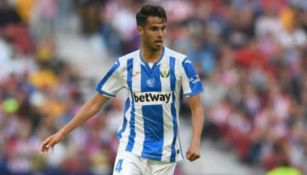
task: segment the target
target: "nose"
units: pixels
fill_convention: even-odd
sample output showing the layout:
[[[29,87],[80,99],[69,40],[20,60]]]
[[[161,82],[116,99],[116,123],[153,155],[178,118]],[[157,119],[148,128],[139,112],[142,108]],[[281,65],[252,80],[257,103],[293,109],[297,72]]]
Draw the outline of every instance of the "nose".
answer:
[[[158,30],[158,37],[161,38],[164,36],[164,30],[160,30],[162,29]]]

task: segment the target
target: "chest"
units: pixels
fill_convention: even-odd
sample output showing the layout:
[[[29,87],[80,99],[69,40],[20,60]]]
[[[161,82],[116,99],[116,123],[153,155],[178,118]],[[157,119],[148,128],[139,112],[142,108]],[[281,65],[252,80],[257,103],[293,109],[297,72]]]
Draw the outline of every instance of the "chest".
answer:
[[[126,85],[127,89],[131,92],[172,92],[176,90],[176,87],[179,82],[180,84],[180,76],[176,70],[176,68],[173,64],[171,67],[169,63],[162,62],[162,63],[149,66],[148,64],[134,63],[133,65],[129,65],[127,68],[126,76],[124,77],[124,81],[126,81]]]

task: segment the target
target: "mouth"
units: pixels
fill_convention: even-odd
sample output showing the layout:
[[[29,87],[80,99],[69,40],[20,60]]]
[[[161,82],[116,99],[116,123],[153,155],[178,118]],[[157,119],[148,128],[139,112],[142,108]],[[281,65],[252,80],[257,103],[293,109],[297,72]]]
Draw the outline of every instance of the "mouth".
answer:
[[[156,40],[155,43],[158,44],[163,44],[163,41],[161,40]]]

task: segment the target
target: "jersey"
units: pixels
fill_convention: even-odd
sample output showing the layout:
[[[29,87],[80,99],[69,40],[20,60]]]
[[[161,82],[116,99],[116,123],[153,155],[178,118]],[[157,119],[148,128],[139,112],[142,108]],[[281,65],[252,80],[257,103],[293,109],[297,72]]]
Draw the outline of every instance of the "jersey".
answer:
[[[144,158],[166,162],[176,162],[183,159],[183,155],[178,132],[179,124],[179,112],[182,96],[188,97],[203,92],[203,86],[195,69],[190,60],[184,55],[163,46],[163,51],[160,60],[155,63],[151,66],[142,59],[140,49],[117,59],[113,65],[96,87],[96,91],[101,94],[108,97],[114,97],[119,90],[124,89],[128,90],[128,96],[125,102],[123,121],[118,131],[119,146],[118,151],[128,151]]]

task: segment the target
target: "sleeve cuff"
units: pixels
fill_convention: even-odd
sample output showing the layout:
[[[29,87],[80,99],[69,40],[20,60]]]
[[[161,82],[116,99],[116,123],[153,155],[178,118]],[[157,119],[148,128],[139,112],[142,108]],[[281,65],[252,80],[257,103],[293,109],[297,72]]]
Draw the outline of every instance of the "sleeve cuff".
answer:
[[[201,93],[205,91],[203,90],[205,89],[201,88],[199,89],[198,89],[189,93],[185,93],[184,96],[186,97],[190,97]]]
[[[112,94],[104,91],[100,89],[96,91],[98,92],[98,93],[105,96],[111,98],[116,96]]]

